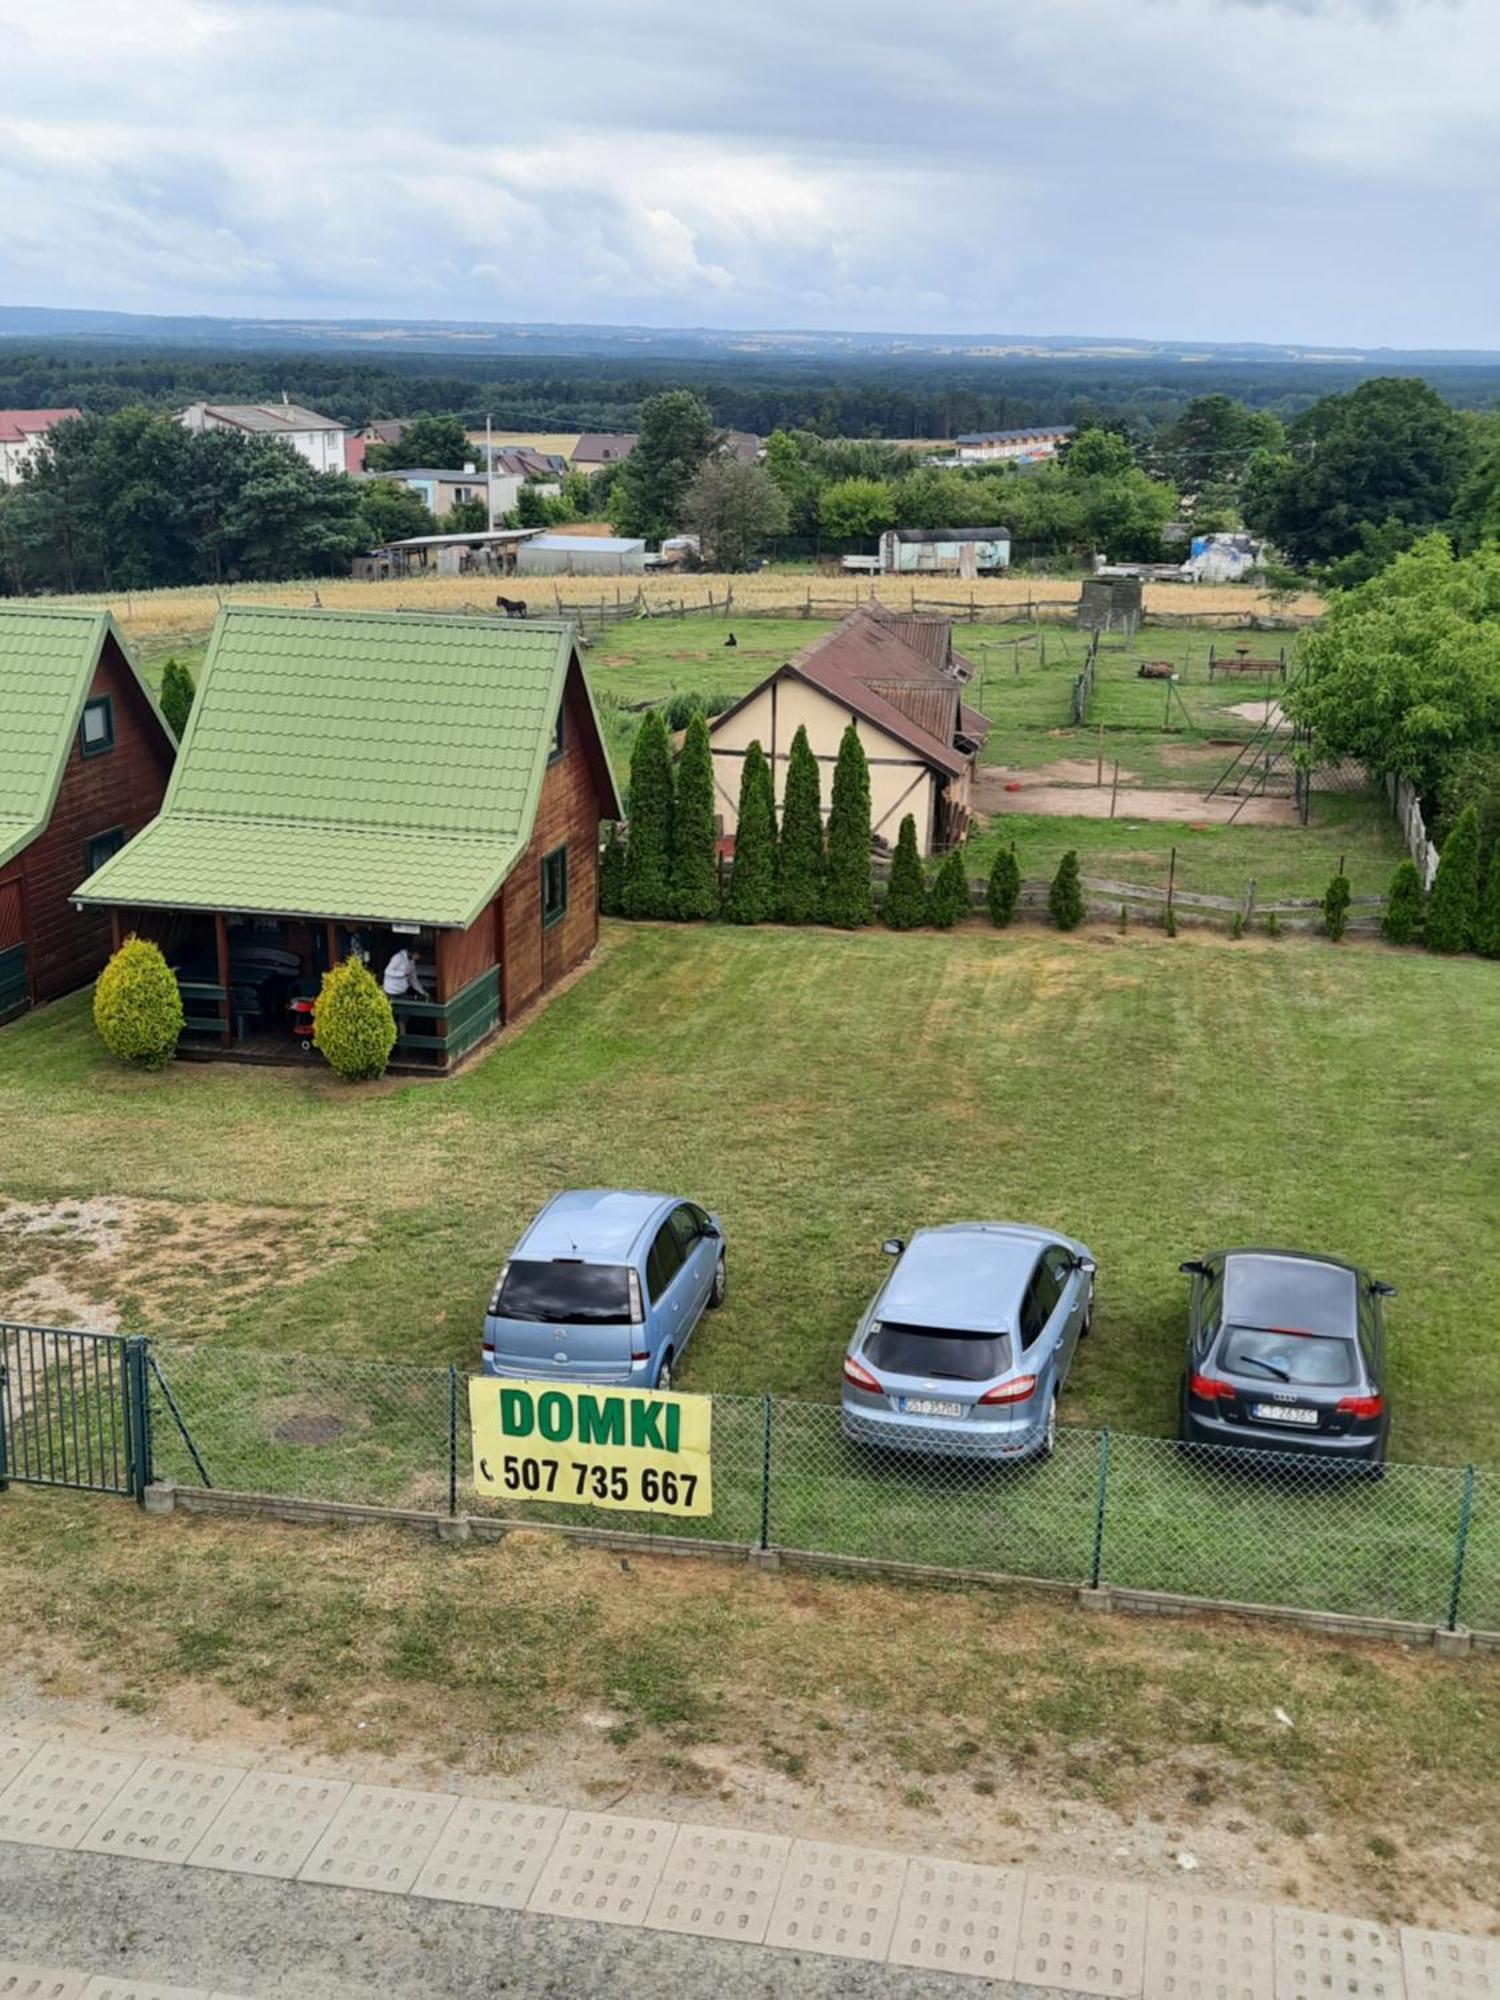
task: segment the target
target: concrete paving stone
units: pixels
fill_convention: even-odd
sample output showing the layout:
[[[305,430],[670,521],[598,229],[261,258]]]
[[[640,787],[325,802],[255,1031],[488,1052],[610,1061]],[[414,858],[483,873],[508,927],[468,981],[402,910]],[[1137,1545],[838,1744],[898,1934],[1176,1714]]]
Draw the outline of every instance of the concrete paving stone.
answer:
[[[1028,1875],[1014,1978],[1019,1982],[1091,1995],[1127,1996],[1142,1994],[1147,1899],[1145,1890],[1135,1885],[1033,1873]]]
[[[1012,1977],[1018,1948],[1025,1881],[1024,1871],[913,1857],[897,1913],[893,1940],[888,1956],[891,1963],[934,1971],[1006,1980]]]
[[[473,1798],[460,1798],[417,1878],[413,1893],[430,1899],[471,1903],[499,1909],[524,1909],[567,1815],[563,1809],[531,1806]]]
[[[1491,1996],[1500,1996],[1500,1948],[1494,1941],[1413,1927],[1402,1927],[1400,1935],[1408,2000],[1429,1996],[1429,2000],[1471,2000],[1491,2000]]]
[[[907,1857],[860,1847],[800,1840],[794,1841],[764,1941],[771,1946],[871,1960],[884,1960],[890,1947],[908,1865]]]
[[[751,1944],[763,1941],[791,1847],[790,1837],[741,1831],[729,1828],[687,1824],[679,1827],[646,1918],[648,1927],[698,1936],[730,1938]]]
[[[1274,1913],[1270,1907],[1206,1894],[1181,1893],[1151,1894],[1148,1903],[1145,1954],[1145,1993],[1153,2000],[1275,2000],[1275,1952]]]
[[[40,1747],[0,1797],[0,1839],[16,1843],[74,1850],[113,1801],[140,1761],[136,1757],[58,1740]]]
[[[86,1980],[85,1975],[58,1968],[0,1959],[0,2000],[81,2000]]]
[[[130,1778],[78,1846],[81,1852],[113,1853],[168,1862],[182,1862],[191,1853],[247,1773],[240,1767],[154,1757],[148,1758]]]
[[[0,1793],[4,1792],[34,1755],[38,1747],[37,1742],[9,1736],[0,1736]]]
[[[285,1879],[295,1877],[351,1790],[347,1782],[258,1771],[247,1774],[187,1858],[187,1865]]]
[[[210,2000],[209,1989],[180,1987],[120,1976],[99,1976],[90,1980],[84,1988],[82,2000]]]
[[[632,1926],[643,1926],[651,1898],[661,1876],[677,1829],[672,1822],[570,1811],[526,1907],[533,1912]]]
[[[1276,1947],[1276,2000],[1303,2000],[1303,1996],[1319,1995],[1321,2000],[1404,2000],[1405,1986],[1400,1942],[1390,1931],[1364,1920],[1283,1907],[1274,1912]]]
[[[409,1893],[457,1804],[455,1795],[355,1784],[299,1873],[299,1880],[396,1893]]]

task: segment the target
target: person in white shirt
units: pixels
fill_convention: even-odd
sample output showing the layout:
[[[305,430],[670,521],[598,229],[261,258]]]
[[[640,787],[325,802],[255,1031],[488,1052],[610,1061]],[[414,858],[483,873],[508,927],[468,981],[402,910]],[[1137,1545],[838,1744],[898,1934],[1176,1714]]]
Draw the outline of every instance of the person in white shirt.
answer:
[[[411,994],[426,999],[426,989],[422,986],[413,957],[403,945],[395,951],[388,962],[383,975],[383,990],[388,997],[397,997]]]

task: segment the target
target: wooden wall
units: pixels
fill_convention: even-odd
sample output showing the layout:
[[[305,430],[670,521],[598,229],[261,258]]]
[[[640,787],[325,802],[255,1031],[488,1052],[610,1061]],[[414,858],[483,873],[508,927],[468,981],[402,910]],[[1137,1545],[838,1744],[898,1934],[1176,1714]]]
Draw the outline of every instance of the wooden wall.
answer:
[[[75,911],[68,899],[88,873],[88,840],[118,826],[131,838],[158,812],[174,755],[168,734],[154,715],[112,637],[107,637],[89,694],[112,697],[115,742],[112,749],[84,759],[75,730],[64,775],[48,827],[22,854],[33,999],[45,1002],[93,979],[109,955],[111,930],[108,911]]]
[[[439,931],[436,938],[437,998],[452,998],[476,978],[496,964],[500,948],[497,899],[484,909],[473,924],[463,931]]]
[[[594,949],[598,934],[598,829],[610,808],[606,754],[595,728],[576,657],[569,670],[565,696],[564,755],[546,771],[531,843],[505,883],[500,898],[502,993],[504,1018],[510,1020]],[[567,851],[567,910],[560,921],[543,930],[541,863],[547,854],[565,844]]]

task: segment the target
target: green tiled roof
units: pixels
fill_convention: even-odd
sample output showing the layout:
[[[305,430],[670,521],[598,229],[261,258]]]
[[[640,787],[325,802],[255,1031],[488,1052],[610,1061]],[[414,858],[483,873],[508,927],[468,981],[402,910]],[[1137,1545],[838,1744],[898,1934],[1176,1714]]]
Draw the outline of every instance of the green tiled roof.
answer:
[[[463,926],[476,918],[528,844],[573,647],[570,626],[458,616],[363,614],[234,607],[220,613],[174,776],[158,818],[75,892],[86,902]]]
[[[25,604],[0,604],[0,865],[36,839],[48,824],[86,696],[107,635],[114,629],[108,613],[94,610],[40,609]]]

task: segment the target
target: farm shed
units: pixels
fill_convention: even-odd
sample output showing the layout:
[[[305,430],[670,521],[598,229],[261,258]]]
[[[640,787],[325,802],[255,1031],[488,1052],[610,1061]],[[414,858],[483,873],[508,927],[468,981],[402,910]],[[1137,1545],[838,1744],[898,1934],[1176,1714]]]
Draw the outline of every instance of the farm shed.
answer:
[[[825,819],[831,800],[832,773],[845,727],[854,722],[870,767],[872,835],[885,847],[894,848],[903,816],[913,814],[923,855],[944,850],[962,837],[969,823],[972,774],[990,724],[961,699],[971,669],[953,649],[950,621],[910,617],[873,605],[860,608],[831,633],[809,646],[710,724],[718,813],[723,834],[735,833],[743,758],[752,740],[759,740],[771,765],[778,807],[783,797],[791,742],[802,725],[822,769],[822,796]]]
[[[523,575],[619,575],[643,573],[645,566],[645,544],[644,539],[543,533],[532,537],[517,554],[517,573]]]
[[[1002,570],[1009,566],[1011,545],[1009,529],[1002,527],[967,527],[950,529],[886,529],[880,539],[880,569],[888,574],[944,573],[970,577]]]
[[[75,911],[69,896],[75,882],[148,822],[160,806],[174,760],[173,737],[107,612],[40,610],[15,603],[0,605],[0,1019],[92,980],[109,956],[110,926],[103,916]]]
[[[426,995],[394,998],[399,1034],[394,1060],[401,1067],[447,1068],[586,958],[596,944],[598,825],[621,812],[570,625],[449,615],[349,614],[242,606],[224,609],[215,628],[177,768],[157,819],[73,892],[84,908],[108,911],[117,938],[131,931],[157,940],[177,973],[190,1023],[186,1046],[261,1061],[297,1060],[304,1052],[307,1007],[330,964],[358,955],[379,979],[396,950],[414,957]]]

